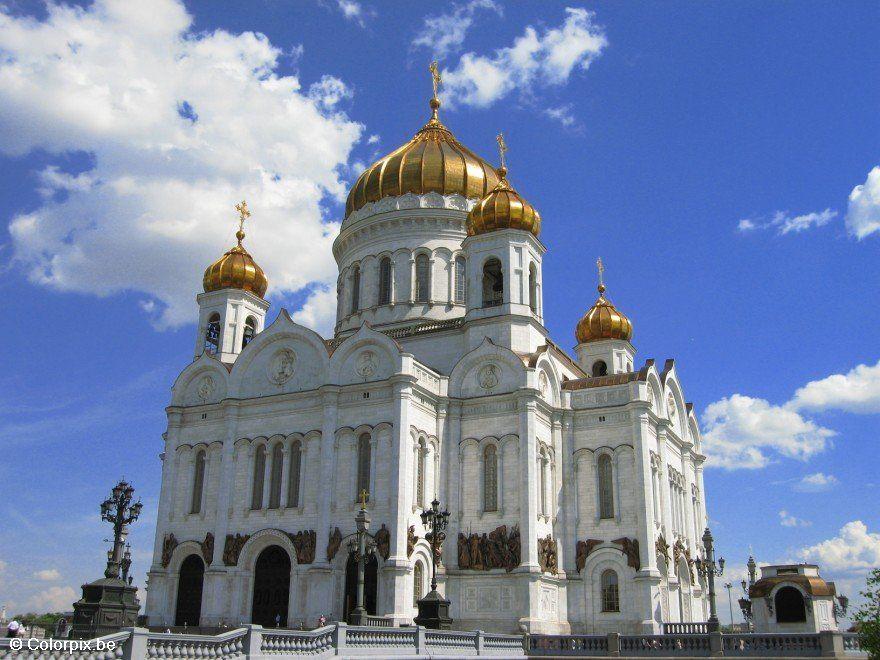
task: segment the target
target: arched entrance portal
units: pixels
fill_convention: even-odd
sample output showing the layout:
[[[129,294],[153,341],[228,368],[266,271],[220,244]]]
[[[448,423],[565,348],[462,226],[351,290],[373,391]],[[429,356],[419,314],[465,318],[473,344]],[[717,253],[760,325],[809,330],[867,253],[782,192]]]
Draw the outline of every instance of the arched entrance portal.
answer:
[[[197,554],[191,554],[182,562],[179,573],[175,615],[175,626],[199,626],[205,566],[202,559]]]
[[[376,614],[378,579],[378,562],[374,553],[367,558],[365,566],[365,576],[364,599],[367,612],[372,615]],[[356,605],[358,564],[353,553],[348,558],[346,566],[345,589],[345,599],[343,609],[344,620],[348,620],[349,615]]]
[[[263,550],[259,555],[256,562],[254,572],[254,584],[251,622],[266,627],[288,627],[288,607],[290,588],[291,562],[289,555],[281,546],[273,545]]]

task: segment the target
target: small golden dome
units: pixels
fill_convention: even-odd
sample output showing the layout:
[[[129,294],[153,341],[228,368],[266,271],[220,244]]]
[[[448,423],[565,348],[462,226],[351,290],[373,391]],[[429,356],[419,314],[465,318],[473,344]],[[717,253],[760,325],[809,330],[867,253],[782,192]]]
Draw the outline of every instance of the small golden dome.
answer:
[[[245,201],[235,207],[241,213],[239,229],[236,234],[238,244],[209,266],[205,271],[203,279],[203,288],[206,293],[228,288],[234,288],[249,291],[262,299],[267,289],[268,281],[264,272],[242,245],[245,234],[242,227],[245,219],[250,215]]]
[[[452,132],[438,120],[439,99],[431,98],[432,117],[424,127],[407,143],[374,163],[361,174],[348,195],[346,206],[346,217],[366,204],[386,197],[403,195],[407,193],[422,194],[434,192],[444,195],[458,194],[466,198],[481,198],[494,188],[499,180],[493,166],[456,140]]]
[[[584,343],[601,340],[616,339],[630,341],[632,337],[632,322],[610,302],[604,297],[605,287],[603,283],[598,286],[599,296],[597,300],[577,324],[576,335],[578,343]]]
[[[537,237],[540,233],[541,223],[541,218],[536,209],[512,188],[506,178],[507,168],[502,165],[497,172],[500,180],[490,193],[481,199],[469,213],[467,217],[467,236],[479,235],[496,230],[507,229],[518,229],[528,231]]]

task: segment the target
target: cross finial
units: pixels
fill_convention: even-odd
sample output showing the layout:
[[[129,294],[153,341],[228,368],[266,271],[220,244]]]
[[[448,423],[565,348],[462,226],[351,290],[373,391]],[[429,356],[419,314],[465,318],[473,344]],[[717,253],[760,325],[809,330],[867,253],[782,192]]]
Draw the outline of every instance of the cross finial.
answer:
[[[246,200],[242,200],[240,203],[235,205],[235,209],[239,212],[239,228],[236,236],[240,245],[245,235],[243,229],[245,220],[252,215],[248,209]]]
[[[500,131],[496,138],[499,150],[500,158],[500,163],[501,167],[506,173],[506,164],[505,153],[509,150],[504,139],[503,133]]]
[[[435,60],[428,66],[432,76],[433,92],[433,100],[439,100],[439,90],[442,80],[437,61]]]
[[[366,505],[367,499],[369,495],[368,491],[365,489],[363,489],[360,494],[360,499],[361,507],[362,509],[366,509]]]
[[[598,257],[596,263],[598,272],[599,280],[599,284],[598,289],[601,294],[605,291],[604,278],[604,274],[605,268],[603,263],[601,257]]]

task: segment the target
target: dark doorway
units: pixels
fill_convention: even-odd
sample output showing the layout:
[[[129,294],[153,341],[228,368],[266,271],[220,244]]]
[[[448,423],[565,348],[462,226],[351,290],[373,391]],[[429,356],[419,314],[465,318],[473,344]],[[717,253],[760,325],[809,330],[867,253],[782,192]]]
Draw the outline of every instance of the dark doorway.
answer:
[[[191,554],[183,562],[180,569],[178,580],[178,588],[176,604],[175,626],[199,626],[204,576],[204,561],[197,555]]]
[[[798,623],[806,621],[806,612],[804,599],[800,591],[793,587],[787,586],[779,589],[775,596],[775,604],[777,623]]]
[[[368,557],[365,567],[365,583],[364,594],[365,606],[369,614],[376,615],[378,577],[378,563],[374,553]],[[349,615],[356,605],[357,589],[357,580],[358,566],[354,554],[350,554],[346,565],[344,613],[344,620],[348,620]]]
[[[291,562],[286,550],[274,544],[263,550],[257,558],[254,571],[254,586],[251,622],[266,627],[288,627],[288,607],[290,588]]]

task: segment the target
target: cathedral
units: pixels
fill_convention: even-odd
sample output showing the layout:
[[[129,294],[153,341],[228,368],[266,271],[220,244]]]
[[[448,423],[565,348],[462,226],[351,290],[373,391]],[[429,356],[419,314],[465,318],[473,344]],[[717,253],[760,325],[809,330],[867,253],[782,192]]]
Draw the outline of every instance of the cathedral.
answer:
[[[574,358],[550,338],[544,324],[542,264],[547,248],[540,240],[541,215],[508,181],[500,135],[501,166],[497,168],[464,146],[440,120],[436,83],[430,119],[410,140],[363,171],[351,190],[333,253],[339,268],[335,333],[328,339],[295,322],[283,308],[268,326],[267,276],[244,246],[247,204],[241,203],[238,243],[204,271],[194,358],[173,384],[164,443],[161,490],[146,607],[149,626],[233,626],[243,622],[293,628],[312,625],[320,615],[342,620],[356,603],[355,517],[365,499],[374,549],[366,564],[365,599],[368,612],[410,625],[431,580],[432,552],[419,514],[436,498],[451,514],[437,562],[439,589],[450,601],[454,628],[555,633],[657,633],[665,622],[706,621],[707,589],[696,569],[706,517],[700,430],[691,404],[684,397],[675,362],[637,361],[631,320],[608,299],[600,265],[598,296],[574,329]]]

